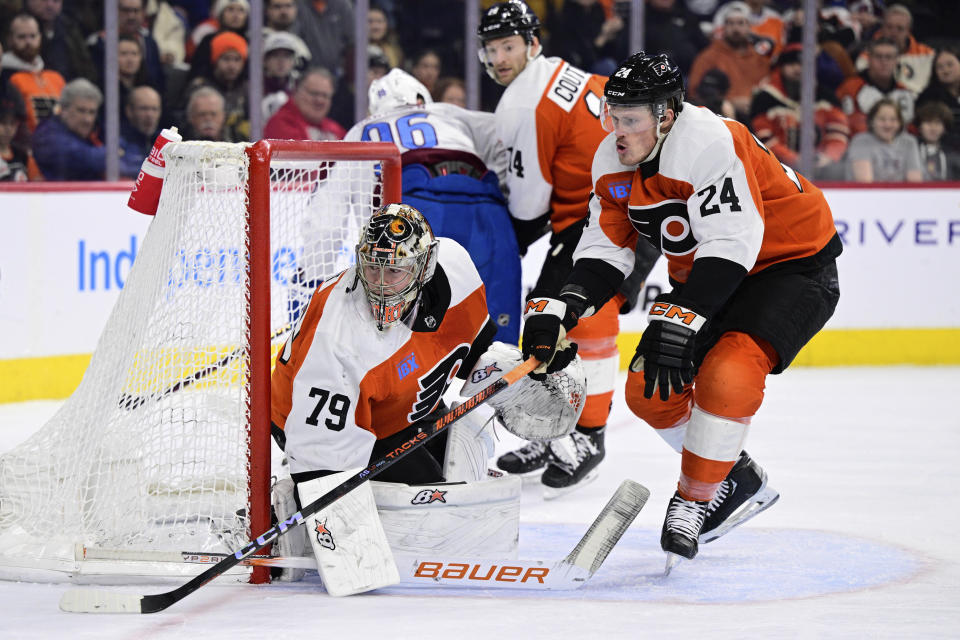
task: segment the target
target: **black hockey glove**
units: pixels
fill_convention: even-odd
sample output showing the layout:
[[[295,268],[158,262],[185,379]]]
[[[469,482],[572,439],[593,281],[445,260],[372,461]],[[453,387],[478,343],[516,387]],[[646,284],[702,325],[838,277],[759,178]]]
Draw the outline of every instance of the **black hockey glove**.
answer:
[[[666,296],[659,296],[652,306],[648,316],[648,326],[643,333],[630,368],[634,372],[644,371],[644,398],[651,399],[657,387],[661,401],[668,401],[672,387],[674,393],[682,393],[684,385],[692,383],[694,376],[694,347],[696,334],[706,321],[704,317],[691,309],[667,301]]]
[[[537,297],[528,301],[524,310],[521,343],[521,349],[524,358],[534,357],[542,363],[530,376],[537,378],[562,369],[571,363],[577,352],[577,345],[566,340],[566,330],[564,320],[568,316],[567,306],[563,301],[546,297]]]

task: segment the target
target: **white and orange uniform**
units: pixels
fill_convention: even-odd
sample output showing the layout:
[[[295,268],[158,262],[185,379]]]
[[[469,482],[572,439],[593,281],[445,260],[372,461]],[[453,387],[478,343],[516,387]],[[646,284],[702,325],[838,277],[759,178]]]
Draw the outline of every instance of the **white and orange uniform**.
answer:
[[[590,165],[598,144],[606,135],[599,121],[601,99],[606,78],[585,72],[556,57],[545,57],[541,55],[528,62],[523,70],[506,88],[495,110],[497,135],[509,154],[506,181],[510,213],[517,220],[532,221],[549,212],[552,230],[555,235],[585,218],[592,186]],[[607,422],[619,361],[616,340],[619,329],[618,311],[622,300],[615,298],[589,318],[582,319],[568,337],[578,345],[586,373],[588,397],[579,424],[588,427],[601,427]]]
[[[422,325],[430,329],[414,331],[403,322],[381,333],[376,328],[363,287],[355,279],[355,266],[320,285],[281,352],[272,379],[271,422],[283,431],[291,473],[348,469],[366,466],[376,441],[397,433],[432,412],[489,322],[483,285],[466,251],[453,240],[438,238],[438,264],[433,278],[427,285],[449,292],[449,301],[440,318],[429,317],[423,309],[413,326]]]
[[[750,276],[785,261],[799,261],[832,252],[836,234],[832,215],[820,189],[781,163],[740,123],[720,118],[706,109],[685,103],[656,158],[636,167],[621,165],[616,150],[616,137],[612,134],[599,146],[593,163],[594,195],[590,204],[591,216],[574,256],[575,260],[600,260],[627,275],[632,267],[635,244],[641,234],[665,255],[671,279],[686,284],[697,259],[722,259]],[[768,341],[735,329],[723,334],[704,358],[693,384],[665,400],[644,398],[644,371],[629,372],[626,388],[627,405],[677,450],[683,449],[681,494],[686,487],[688,499],[709,500],[736,460],[750,420],[762,402],[765,376],[778,367],[778,354]],[[690,434],[686,428],[697,408],[712,418],[698,420],[709,427]]]

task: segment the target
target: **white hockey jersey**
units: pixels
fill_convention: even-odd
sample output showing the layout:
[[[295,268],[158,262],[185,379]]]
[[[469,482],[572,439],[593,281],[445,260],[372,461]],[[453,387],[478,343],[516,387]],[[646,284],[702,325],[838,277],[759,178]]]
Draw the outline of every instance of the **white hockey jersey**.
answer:
[[[637,167],[619,163],[614,133],[609,135],[598,148],[593,164],[594,194],[590,203],[590,217],[573,259],[592,258],[604,260],[628,276],[634,264],[634,249],[639,233],[652,243],[667,259],[670,276],[680,282],[686,282],[696,258],[713,257],[725,258],[742,266],[749,273],[756,273],[776,263],[810,256],[823,249],[836,233],[831,212],[821,190],[781,162],[741,123],[720,118],[708,110],[685,103],[656,158]]]
[[[534,220],[550,210],[553,230],[558,232],[586,216],[588,199],[592,187],[590,167],[596,148],[606,135],[599,121],[601,99],[606,78],[584,72],[559,58],[536,56],[505,90],[495,110],[497,134],[507,152],[507,173],[506,182],[511,215],[520,220]]]
[[[441,318],[425,315],[416,321],[431,329],[416,332],[403,323],[382,332],[376,329],[362,285],[355,283],[355,268],[350,268],[319,286],[280,354],[272,378],[271,422],[285,432],[287,455],[292,473],[320,470],[345,470],[366,465],[376,440],[395,434],[433,411],[489,319],[483,285],[466,251],[453,240],[439,237],[437,274],[428,286],[450,295]]]
[[[502,179],[507,157],[495,134],[494,114],[486,112],[468,110],[449,103],[432,103],[419,107],[412,106],[407,108],[394,110],[379,116],[372,116],[354,125],[346,134],[344,141],[375,141],[395,143],[402,153],[409,151],[432,148],[472,153]]]

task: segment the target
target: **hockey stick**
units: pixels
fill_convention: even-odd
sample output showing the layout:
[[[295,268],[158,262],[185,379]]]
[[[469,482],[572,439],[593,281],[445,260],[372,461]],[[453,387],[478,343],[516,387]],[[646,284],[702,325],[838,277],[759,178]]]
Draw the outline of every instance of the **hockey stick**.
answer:
[[[497,560],[474,558],[452,558],[401,556],[395,557],[400,574],[400,587],[496,588],[546,590],[571,590],[579,588],[596,572],[645,504],[649,495],[647,488],[631,480],[624,480],[579,542],[565,558],[559,561],[523,560]],[[76,551],[77,560],[136,561],[174,562],[193,564],[213,564],[231,556],[220,553],[115,550],[91,548],[78,545]],[[285,557],[252,555],[241,561],[243,565],[317,569],[314,557]]]
[[[126,594],[93,589],[72,589],[65,592],[60,601],[60,608],[65,611],[79,612],[146,613],[162,611],[221,575],[304,521],[308,517],[320,511],[365,482],[373,478],[412,451],[430,440],[451,424],[496,394],[534,370],[540,363],[535,358],[530,358],[461,404],[440,416],[427,430],[416,435],[366,468],[246,544],[242,548],[174,590],[165,593],[144,595]]]

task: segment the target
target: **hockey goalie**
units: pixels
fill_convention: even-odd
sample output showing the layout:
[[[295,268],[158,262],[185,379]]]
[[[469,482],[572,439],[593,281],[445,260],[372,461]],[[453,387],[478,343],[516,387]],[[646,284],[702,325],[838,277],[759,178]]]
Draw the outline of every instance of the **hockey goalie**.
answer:
[[[407,447],[446,407],[442,397],[456,377],[467,381],[460,394],[470,396],[520,363],[520,350],[491,340],[496,329],[488,314],[483,284],[467,252],[453,240],[435,237],[423,214],[409,205],[389,204],[374,212],[361,233],[354,265],[318,286],[278,356],[272,379],[272,427],[275,440],[285,454],[290,474],[276,483],[272,500],[280,518],[310,503],[375,461]],[[415,446],[396,463],[307,520],[301,529],[279,539],[279,555],[302,555],[310,545],[326,589],[332,596],[358,593],[399,582],[393,552],[412,554],[434,552],[464,556],[516,557],[520,480],[515,477],[488,477],[487,463],[494,450],[489,422],[471,413],[422,446]],[[548,439],[569,434],[582,411],[585,383],[580,362],[572,353],[549,366],[542,381],[526,377],[490,401],[507,428],[525,438]],[[285,579],[298,579],[297,570],[286,572]]]

